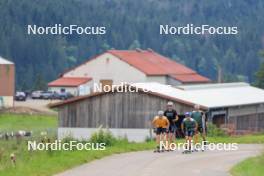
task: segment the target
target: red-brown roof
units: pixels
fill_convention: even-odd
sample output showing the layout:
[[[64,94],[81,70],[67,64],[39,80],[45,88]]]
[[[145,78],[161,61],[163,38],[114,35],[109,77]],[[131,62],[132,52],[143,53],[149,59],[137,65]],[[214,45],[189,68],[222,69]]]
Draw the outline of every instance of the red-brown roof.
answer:
[[[78,77],[61,77],[57,79],[58,80],[53,81],[48,84],[49,87],[75,87],[86,83],[91,80],[92,80],[92,78]]]
[[[189,68],[163,56],[153,51],[143,50],[139,51],[133,50],[109,50],[108,52],[114,55],[124,61],[128,63],[148,75],[158,75],[179,74],[187,74],[194,73],[196,72]]]
[[[170,59],[155,52],[151,50],[108,50],[107,52],[112,54],[120,59],[124,61],[141,71],[150,76],[159,75],[173,75],[172,77],[182,82],[209,82],[211,81],[207,78],[198,74],[198,73],[191,69]]]
[[[152,50],[109,50],[105,53],[109,53],[117,57],[121,60],[129,64],[149,76],[168,76],[173,75],[172,78],[177,79],[176,75],[182,75],[180,76],[179,77],[181,82],[195,82],[199,83],[200,82],[204,83],[206,82],[210,82],[210,79],[200,75],[196,72],[190,68],[189,68],[170,59],[157,53]],[[95,59],[104,54],[103,52],[102,54],[101,54],[90,59],[84,63],[82,64],[85,64]],[[79,67],[80,66],[77,66],[65,72],[64,74],[70,71]],[[183,75],[186,75],[185,78]],[[188,81],[191,80],[193,81]]]
[[[192,83],[196,82],[203,83],[201,82],[207,83],[205,82],[210,82],[210,79],[207,78],[196,73],[194,74],[187,74],[179,75],[181,74],[177,75],[168,75],[171,77],[175,79],[181,81],[179,82],[188,83]]]

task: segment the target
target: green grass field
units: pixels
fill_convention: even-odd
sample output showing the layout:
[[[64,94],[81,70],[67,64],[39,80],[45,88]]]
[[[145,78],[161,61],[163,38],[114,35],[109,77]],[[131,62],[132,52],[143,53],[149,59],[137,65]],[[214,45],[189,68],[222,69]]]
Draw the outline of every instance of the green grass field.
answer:
[[[0,175],[7,176],[12,176],[16,175],[19,176],[23,175],[32,176],[38,175],[39,176],[46,176],[54,174],[84,163],[107,156],[112,155],[110,154],[115,154],[133,151],[145,150],[153,148],[153,143],[132,143],[128,143],[124,141],[121,141],[110,147],[107,147],[106,150],[100,151],[84,151],[86,150],[78,151],[38,151],[30,152],[26,150],[25,143],[19,146],[14,142],[9,142],[9,144],[5,144],[6,147],[10,147],[4,152],[7,152],[1,160]],[[16,153],[17,159],[17,166],[12,166],[11,162],[8,154],[11,152]]]
[[[8,132],[15,130],[38,130],[36,131],[47,129],[56,129],[57,127],[57,117],[52,116],[30,115],[26,115],[8,114],[0,114],[0,131],[10,131]]]
[[[29,138],[24,139],[21,141],[14,138],[7,141],[0,139],[0,176],[19,176],[23,175],[32,176],[45,176],[60,172],[78,165],[113,154],[135,151],[146,150],[154,148],[155,144],[154,142],[144,143],[129,143],[125,140],[117,140],[113,146],[106,147],[106,150],[102,151],[84,151],[86,150],[78,151],[27,151],[27,140],[35,140],[39,141],[44,138],[40,136],[40,131],[51,131],[51,133],[47,136],[53,140],[55,139],[55,133],[57,126],[57,121],[56,117],[44,116],[38,116],[10,114],[2,114],[0,117],[0,132],[10,132],[20,130],[26,130],[33,131],[33,136]],[[15,167],[12,163],[10,157],[11,152],[15,154],[17,159]]]
[[[2,114],[0,117],[0,132],[9,132],[19,130],[26,130],[33,131],[33,135],[31,138],[23,139],[22,141],[13,139],[6,141],[4,139],[0,139],[0,176],[19,176],[23,175],[32,176],[46,176],[51,175],[90,161],[114,154],[115,154],[133,151],[148,150],[154,149],[155,145],[155,142],[134,143],[130,143],[125,140],[117,140],[113,145],[109,146],[103,151],[52,151],[27,151],[27,140],[35,140],[40,141],[43,137],[39,136],[41,131],[48,131],[48,137],[54,140],[56,136],[57,122],[57,118],[50,116],[38,116],[10,114]],[[209,137],[207,141],[214,142],[222,142],[229,143],[233,142],[242,143],[264,143],[264,135],[247,135],[249,136],[233,137]],[[17,161],[15,166],[11,163],[10,156],[11,152],[16,155]],[[183,142],[185,140],[176,140],[179,142]],[[247,165],[251,167],[255,165]]]
[[[231,169],[231,174],[234,176],[260,176],[264,175],[264,152],[261,156],[253,157],[245,160],[241,162]]]
[[[250,143],[259,144],[264,144],[264,134],[257,134],[253,135],[248,135],[240,136],[236,136],[228,137],[230,136],[224,137],[209,137],[206,139],[210,142],[217,143],[230,143],[247,144],[252,144]]]

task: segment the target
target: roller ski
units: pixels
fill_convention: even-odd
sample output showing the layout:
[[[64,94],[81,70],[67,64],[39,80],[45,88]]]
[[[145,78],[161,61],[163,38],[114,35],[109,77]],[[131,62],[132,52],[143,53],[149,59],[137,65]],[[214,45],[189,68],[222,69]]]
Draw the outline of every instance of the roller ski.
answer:
[[[193,152],[190,150],[185,150],[181,153],[184,154],[191,154]]]
[[[207,149],[208,142],[206,141],[201,142],[204,144],[202,144],[203,146],[200,151],[205,152]]]
[[[154,151],[154,153],[160,153],[165,151],[165,149],[163,147],[161,150],[159,146],[157,146],[157,147]]]

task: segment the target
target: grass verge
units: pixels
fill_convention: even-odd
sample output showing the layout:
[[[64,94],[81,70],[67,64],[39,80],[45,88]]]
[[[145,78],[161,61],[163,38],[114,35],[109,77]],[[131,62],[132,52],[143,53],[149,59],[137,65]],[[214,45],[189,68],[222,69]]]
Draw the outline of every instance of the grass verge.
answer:
[[[53,128],[53,129],[57,128],[57,117],[53,116],[37,115],[28,115],[8,114],[0,114],[0,131],[9,131],[9,132],[17,130],[40,130]]]
[[[256,157],[252,157],[245,160],[241,162],[235,166],[231,169],[231,174],[234,176],[262,176],[264,173],[264,153],[261,155]]]
[[[29,115],[5,114],[0,114],[0,132],[9,132],[19,130],[26,130],[33,131],[33,135],[32,138],[19,141],[15,139],[10,139],[7,141],[0,138],[0,176],[19,176],[23,175],[32,176],[46,176],[55,174],[71,168],[75,166],[114,154],[136,151],[149,150],[154,149],[155,145],[155,142],[134,143],[130,143],[124,140],[117,140],[113,145],[109,146],[103,151],[58,151],[36,151],[32,152],[27,150],[27,140],[32,140],[32,139],[40,141],[42,137],[39,132],[43,130],[49,131],[49,129],[53,129],[49,137],[54,138],[57,125],[57,118],[51,116]],[[229,137],[225,136],[219,137],[208,137],[208,141],[216,143],[218,142],[229,143],[264,143],[264,134],[260,135],[251,135],[235,137]],[[17,159],[16,166],[12,165],[10,158],[11,153],[15,154]],[[263,163],[263,158],[257,159],[252,158],[250,162],[254,162]],[[182,142],[185,140],[181,139],[176,142]],[[248,163],[248,168],[253,168]]]
[[[155,144],[153,142],[145,143],[129,143],[125,141],[119,141],[114,145],[106,148],[106,150],[100,151],[92,150],[94,151],[84,151],[86,150],[78,151],[38,151],[30,152],[25,149],[25,147],[22,147],[15,152],[17,157],[17,165],[12,167],[11,163],[1,163],[5,166],[1,169],[0,167],[0,175],[7,176],[19,176],[23,175],[32,176],[47,176],[55,174],[63,171],[78,165],[89,162],[93,160],[98,159],[114,154],[120,154],[120,153],[136,151],[152,149]],[[10,160],[7,155],[3,160]],[[16,146],[16,144],[13,145]]]

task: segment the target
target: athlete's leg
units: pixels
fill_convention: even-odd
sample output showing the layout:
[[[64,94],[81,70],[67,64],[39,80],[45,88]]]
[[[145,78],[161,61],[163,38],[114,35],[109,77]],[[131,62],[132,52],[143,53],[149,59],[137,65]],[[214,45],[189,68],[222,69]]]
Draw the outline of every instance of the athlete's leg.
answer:
[[[176,137],[175,138],[176,133],[176,129],[175,125],[173,125],[171,131],[171,142],[174,142]]]
[[[188,141],[189,143],[188,139],[189,141],[188,132],[186,131],[184,132],[185,138],[185,144],[184,148],[187,152],[188,148]]]
[[[174,140],[173,134],[174,136],[173,132],[170,132],[169,135],[169,144],[171,144]]]
[[[206,128],[204,129],[203,127],[202,130],[200,133],[203,140],[202,142],[204,143],[202,144],[206,143]]]
[[[160,135],[157,134],[156,137],[156,142],[158,146],[160,143]]]
[[[194,137],[194,143],[197,144],[199,140],[199,133],[198,128],[195,132]]]
[[[169,148],[168,147],[167,142],[168,144],[167,140],[167,136],[166,129],[163,129],[162,134],[161,132],[162,138],[163,139],[161,139],[163,143],[162,148],[163,151],[164,147],[163,147],[165,144],[165,149]]]
[[[161,133],[162,132],[160,128],[157,128],[156,131],[156,141],[157,147],[160,145]]]
[[[165,133],[167,143],[169,144],[170,135],[169,130],[168,128]]]
[[[189,139],[189,151],[191,151],[192,147],[192,136],[190,134]]]

